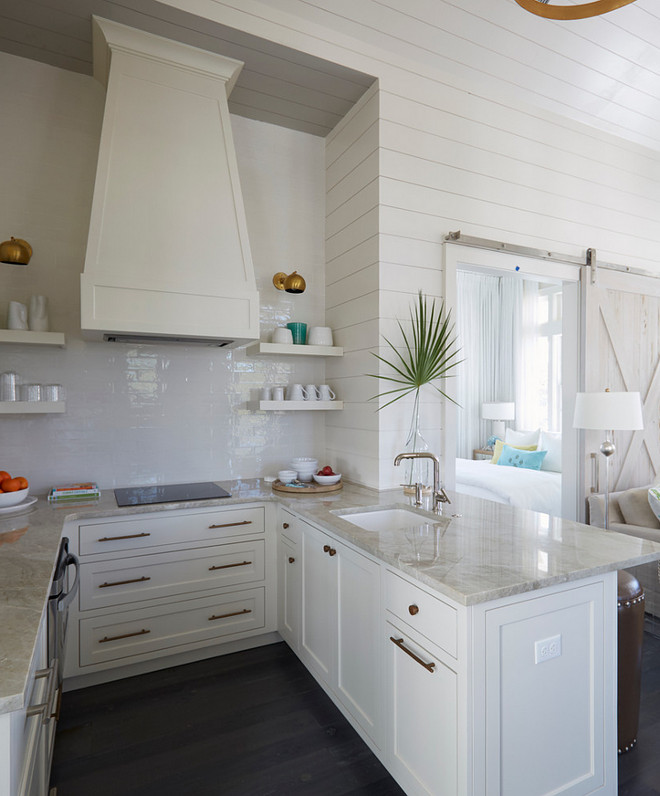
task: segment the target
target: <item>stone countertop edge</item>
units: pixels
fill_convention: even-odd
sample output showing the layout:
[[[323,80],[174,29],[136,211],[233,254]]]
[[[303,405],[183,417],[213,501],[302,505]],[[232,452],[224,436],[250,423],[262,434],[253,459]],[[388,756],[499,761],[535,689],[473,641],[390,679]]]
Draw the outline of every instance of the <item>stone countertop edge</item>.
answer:
[[[239,505],[251,502],[277,502],[305,519],[456,602],[468,606],[660,559],[660,544],[634,537],[450,492],[452,504],[442,506],[442,515],[415,509],[400,489],[380,491],[346,483],[342,491],[310,495],[277,493],[262,478],[215,482],[232,493],[230,498],[117,508],[113,489],[104,489],[99,500],[77,505],[49,504],[44,496],[23,513],[0,514],[0,714],[23,708],[37,633],[45,605],[64,523],[116,516]],[[413,531],[367,532],[343,518],[353,510],[388,508],[398,506],[420,512],[422,525]]]

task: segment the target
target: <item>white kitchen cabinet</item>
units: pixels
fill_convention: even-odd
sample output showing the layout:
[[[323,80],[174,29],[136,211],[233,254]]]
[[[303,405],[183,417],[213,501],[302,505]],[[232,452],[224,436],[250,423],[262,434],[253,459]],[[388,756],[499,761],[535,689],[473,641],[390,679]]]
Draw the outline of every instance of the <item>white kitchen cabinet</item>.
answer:
[[[47,666],[47,618],[44,612],[39,629],[26,690],[26,706],[14,711],[0,714],[0,796],[47,796],[54,726],[51,714],[55,711],[55,692],[52,686],[54,673]]]
[[[300,645],[302,572],[300,520],[285,509],[281,509],[279,516],[278,579],[279,619],[278,626],[280,634],[293,650],[298,654]]]
[[[327,686],[366,737],[378,748],[382,742],[382,659],[379,634],[380,618],[380,565],[306,522],[302,522],[302,587],[300,657],[314,675]]]
[[[212,646],[232,644],[245,648],[259,642],[259,637],[277,630],[276,536],[265,531],[276,508],[271,504],[248,504],[153,512],[82,520],[65,529],[80,560],[80,591],[76,603],[71,607],[65,675],[74,686],[93,675],[93,683],[117,677],[111,670],[129,666],[139,666],[139,672],[160,667],[165,657],[187,655],[186,661],[206,656]]]
[[[443,662],[437,648],[427,642],[423,646],[416,642],[404,626],[388,622],[386,626],[387,644],[387,696],[389,716],[388,732],[390,771],[408,795],[425,794],[432,796],[457,796],[457,673]]]

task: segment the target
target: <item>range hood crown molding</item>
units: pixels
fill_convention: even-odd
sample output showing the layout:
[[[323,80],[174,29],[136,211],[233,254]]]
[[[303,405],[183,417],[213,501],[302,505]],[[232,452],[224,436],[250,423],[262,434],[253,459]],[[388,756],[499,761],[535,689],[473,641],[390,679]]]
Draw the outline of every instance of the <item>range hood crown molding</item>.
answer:
[[[131,54],[149,58],[179,68],[184,68],[212,78],[220,77],[226,80],[226,96],[229,97],[244,65],[241,61],[168,39],[115,22],[92,15],[93,63],[93,73],[95,78],[107,88],[111,61],[113,52]]]
[[[84,271],[81,277],[81,327],[88,339],[137,338],[144,336],[145,341],[183,339],[235,347],[259,338],[259,304],[228,107],[227,96],[242,66],[240,61],[94,17],[95,76],[108,85]]]

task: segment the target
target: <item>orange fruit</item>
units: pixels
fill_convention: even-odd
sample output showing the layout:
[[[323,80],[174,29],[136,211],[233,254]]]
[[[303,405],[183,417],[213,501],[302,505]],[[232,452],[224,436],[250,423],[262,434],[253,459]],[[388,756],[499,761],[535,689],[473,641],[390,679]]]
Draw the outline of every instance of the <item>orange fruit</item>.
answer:
[[[28,488],[29,484],[28,480],[24,477],[23,476],[19,476],[15,478],[18,480],[20,484],[20,489],[24,489]]]
[[[13,478],[12,477],[7,471],[1,470],[0,471],[0,485],[4,480],[9,479]]]
[[[16,478],[11,478],[5,479],[0,483],[0,488],[5,492],[12,492],[17,491],[21,489],[20,481]]]

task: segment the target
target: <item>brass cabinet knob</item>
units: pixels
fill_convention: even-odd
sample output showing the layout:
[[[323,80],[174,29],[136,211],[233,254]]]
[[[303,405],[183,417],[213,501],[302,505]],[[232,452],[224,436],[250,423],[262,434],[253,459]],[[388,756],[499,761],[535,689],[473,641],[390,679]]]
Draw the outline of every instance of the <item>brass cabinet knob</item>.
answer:
[[[327,544],[323,546],[323,551],[327,553],[329,553],[331,549],[329,545],[328,546]]]
[[[289,527],[289,523],[284,522],[282,525],[283,529],[288,529]]]
[[[419,611],[419,607],[417,605],[413,604],[408,607],[408,609],[409,613],[413,616],[417,615]]]
[[[335,556],[337,551],[333,548],[329,548],[328,552],[330,556]]]
[[[289,557],[288,560],[289,563],[291,564],[295,562],[295,558],[293,557]]]

